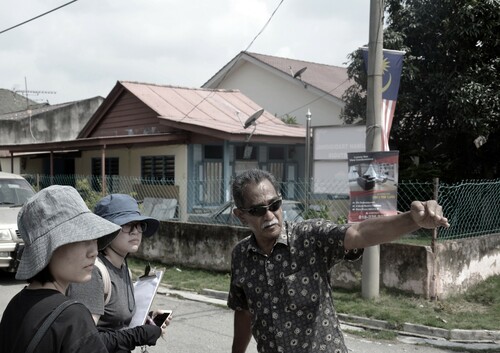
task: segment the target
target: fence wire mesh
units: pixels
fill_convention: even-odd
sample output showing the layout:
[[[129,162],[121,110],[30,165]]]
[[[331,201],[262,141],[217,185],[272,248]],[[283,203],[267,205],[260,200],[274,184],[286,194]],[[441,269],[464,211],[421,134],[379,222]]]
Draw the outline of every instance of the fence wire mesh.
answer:
[[[112,193],[124,193],[132,195],[146,207],[160,200],[171,200],[175,203],[162,204],[161,212],[155,215],[161,219],[188,220],[192,214],[212,214],[219,212],[231,213],[231,208],[221,211],[221,207],[225,205],[230,197],[230,186],[222,180],[179,180],[174,183],[170,180],[153,180],[124,176],[107,176],[104,181],[100,176],[76,175],[23,175],[38,191],[52,184],[71,185],[78,190],[90,209],[94,208],[95,204],[102,196]],[[437,240],[445,240],[474,237],[489,234],[500,233],[500,180],[482,180],[478,181],[465,181],[455,184],[448,184],[433,182],[403,181],[398,184],[397,210],[403,212],[409,210],[412,201],[435,199],[443,206],[444,213],[450,221],[450,228],[439,228]],[[349,214],[350,204],[347,181],[331,180],[314,180],[309,183],[302,181],[280,181],[280,191],[284,199],[299,201],[304,205],[304,218],[328,218],[337,223],[346,223]],[[432,239],[432,231],[423,229],[415,232],[414,236]],[[209,222],[227,224],[229,215],[220,221]]]
[[[440,229],[439,234],[440,239],[453,239],[474,237],[489,234],[500,233],[500,180],[495,180],[489,181],[480,180],[476,181],[466,181],[456,184],[439,184],[439,201],[446,213],[450,221],[450,227],[446,229]]]

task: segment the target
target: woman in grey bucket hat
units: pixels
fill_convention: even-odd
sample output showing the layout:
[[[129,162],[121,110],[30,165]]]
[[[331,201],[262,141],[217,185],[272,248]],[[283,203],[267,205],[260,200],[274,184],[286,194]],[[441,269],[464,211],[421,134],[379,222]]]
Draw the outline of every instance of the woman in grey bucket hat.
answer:
[[[137,252],[142,241],[142,236],[149,237],[156,233],[159,227],[159,220],[144,216],[140,212],[137,201],[129,195],[123,194],[110,194],[99,200],[94,209],[95,214],[120,226],[121,230],[117,236],[109,242],[107,239],[99,242],[100,251],[97,261],[101,261],[103,269],[110,275],[103,275],[99,268],[95,268],[91,281],[70,286],[69,297],[79,300],[89,308],[98,327],[120,330],[128,326],[135,312],[136,308],[132,281],[126,260],[129,253]],[[166,321],[161,327],[163,335],[170,321]],[[160,335],[148,337],[148,341],[156,341]],[[109,294],[104,291],[108,286],[112,289]],[[110,285],[105,286],[104,281],[105,279]],[[156,311],[155,314],[162,312]]]
[[[115,236],[121,228],[91,213],[76,190],[72,187],[55,185],[42,190],[29,199],[21,209],[18,216],[18,227],[25,244],[24,252],[16,275],[16,279],[26,279],[29,284],[10,301],[3,314],[0,324],[0,352],[25,352],[28,345],[48,315],[60,304],[69,300],[64,294],[70,283],[89,281],[98,251],[97,246],[97,238]],[[95,326],[90,313],[86,307],[80,304],[69,306],[60,313],[42,338],[35,351],[40,353],[51,352],[109,352]]]

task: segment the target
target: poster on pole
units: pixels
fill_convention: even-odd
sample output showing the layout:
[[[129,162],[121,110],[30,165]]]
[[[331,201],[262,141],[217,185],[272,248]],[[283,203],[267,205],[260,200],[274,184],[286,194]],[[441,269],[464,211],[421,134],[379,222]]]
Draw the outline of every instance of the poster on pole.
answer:
[[[366,219],[389,215],[395,215],[397,212],[397,197],[398,165],[399,151],[385,151],[383,152],[356,152],[348,153],[348,174],[350,194],[350,200],[349,223],[361,222]]]

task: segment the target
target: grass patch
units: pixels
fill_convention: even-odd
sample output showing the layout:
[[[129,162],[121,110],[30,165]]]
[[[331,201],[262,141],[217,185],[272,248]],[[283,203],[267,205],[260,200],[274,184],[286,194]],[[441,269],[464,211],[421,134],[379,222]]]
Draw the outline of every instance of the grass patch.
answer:
[[[174,289],[186,290],[198,292],[205,288],[222,291],[229,291],[230,274],[212,271],[185,268],[178,266],[169,266],[156,262],[150,262],[151,267],[164,268],[165,272],[163,278],[162,283]],[[128,258],[128,262],[129,266],[135,276],[143,275],[145,266],[147,262],[132,258]]]
[[[366,300],[361,297],[361,289],[354,290],[335,289],[333,295],[338,312],[388,321],[397,327],[401,327],[406,322],[448,329],[475,329],[498,330],[500,314],[500,276],[494,276],[473,288],[464,294],[453,296],[443,300],[431,301],[396,290],[386,289],[381,289],[379,298],[372,300]]]
[[[335,287],[333,295],[337,312],[387,321],[397,327],[401,327],[406,322],[447,329],[472,329],[499,330],[500,310],[500,276],[493,276],[471,289],[467,293],[450,297],[444,300],[431,301],[396,290],[381,288],[379,297],[375,300],[366,300],[362,298],[360,289],[348,290]],[[229,291],[230,274],[226,273],[198,270],[173,266],[168,266],[158,263],[150,263],[158,268],[166,268],[163,283],[174,289],[179,289],[199,292],[204,288],[222,291]],[[131,258],[127,261],[135,276],[143,273],[146,262]]]

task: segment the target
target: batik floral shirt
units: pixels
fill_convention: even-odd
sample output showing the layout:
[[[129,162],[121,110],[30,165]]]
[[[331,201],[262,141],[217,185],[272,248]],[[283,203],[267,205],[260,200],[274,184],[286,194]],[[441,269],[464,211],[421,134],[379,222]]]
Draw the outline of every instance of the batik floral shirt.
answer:
[[[249,310],[252,315],[252,333],[257,342],[258,351],[262,353],[277,352],[293,353],[298,352],[314,352],[347,353],[336,312],[334,308],[328,270],[339,260],[355,260],[361,256],[362,250],[345,251],[344,239],[348,226],[339,226],[327,220],[316,219],[297,223],[284,224],[283,230],[272,251],[271,255],[267,256],[259,248],[253,234],[238,243],[232,251],[232,272],[228,306],[234,310]]]

